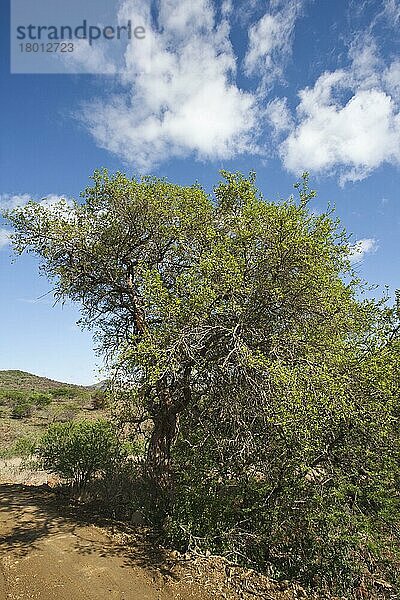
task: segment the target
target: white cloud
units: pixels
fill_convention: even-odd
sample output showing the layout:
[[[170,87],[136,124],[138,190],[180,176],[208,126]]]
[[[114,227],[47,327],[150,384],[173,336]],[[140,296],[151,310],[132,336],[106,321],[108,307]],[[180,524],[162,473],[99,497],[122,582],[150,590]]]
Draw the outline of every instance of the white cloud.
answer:
[[[34,195],[26,194],[9,194],[5,193],[0,195],[0,212],[4,210],[11,210],[20,206],[24,206],[26,204],[31,200],[38,201],[43,205],[49,207],[63,201],[72,206],[72,200],[65,196],[61,196],[56,194],[50,194],[44,197],[39,200]]]
[[[143,23],[146,29],[146,42],[128,43],[124,54],[122,71],[118,65],[117,90],[90,102],[83,108],[79,117],[98,145],[120,157],[124,162],[145,171],[155,165],[171,158],[192,156],[201,160],[230,159],[246,153],[267,155],[277,147],[284,167],[297,176],[304,170],[337,175],[341,184],[365,178],[375,169],[386,163],[400,165],[400,60],[385,64],[379,54],[373,32],[373,23],[384,14],[395,21],[399,4],[397,0],[386,0],[383,9],[367,29],[355,35],[349,50],[349,66],[320,74],[313,85],[300,90],[297,110],[292,114],[286,99],[266,96],[275,82],[284,80],[284,69],[292,50],[295,26],[306,0],[270,0],[267,11],[259,17],[262,4],[254,0],[240,4],[238,9],[251,23],[256,12],[259,18],[250,25],[248,47],[241,67],[251,79],[252,90],[243,90],[237,83],[238,60],[230,40],[230,21],[236,18],[231,0],[224,0],[217,11],[215,0],[160,0],[153,5],[145,0],[122,0],[118,19]],[[265,141],[259,143],[262,132]]]
[[[302,170],[309,170],[313,172],[338,172],[340,182],[361,180],[384,163],[400,165],[400,117],[398,97],[389,94],[389,87],[393,90],[397,84],[398,68],[397,61],[384,70],[373,42],[368,36],[361,44],[351,48],[350,53],[352,60],[350,68],[323,73],[312,88],[305,88],[299,92],[300,101],[297,108],[297,123],[280,147],[280,153],[284,166],[290,171],[298,175]]]
[[[391,24],[396,26],[400,21],[400,4],[399,0],[384,0],[383,5],[384,3],[384,8],[381,14],[386,17]]]
[[[295,22],[299,15],[302,4],[301,0],[289,0],[284,3],[278,2],[271,2],[270,11],[263,15],[249,30],[249,45],[244,62],[245,70],[248,75],[256,75],[261,78],[262,84],[266,86],[276,79],[282,78],[285,62],[291,53]]]
[[[200,159],[214,159],[229,158],[241,153],[257,150],[253,135],[257,128],[255,95],[240,89],[235,83],[236,59],[229,38],[229,23],[224,16],[218,22],[213,4],[208,0],[161,0],[157,17],[158,28],[152,23],[148,3],[126,0],[121,10],[125,17],[129,14],[136,19],[138,12],[145,23],[151,49],[151,58],[148,52],[138,53],[128,46],[126,54],[126,68],[122,78],[123,92],[86,106],[81,117],[98,144],[121,157],[126,163],[135,164],[143,169],[168,158],[193,154]],[[229,3],[225,3],[225,14],[229,14]]]
[[[0,228],[0,249],[8,245],[10,241],[10,236],[11,232],[9,230],[2,228]]]
[[[359,262],[363,260],[366,254],[376,252],[378,248],[377,241],[373,238],[365,238],[357,241],[354,245],[350,253],[349,257],[351,262],[355,263]]]
[[[293,127],[293,121],[292,116],[288,108],[286,99],[275,98],[275,99],[268,103],[266,110],[266,116],[273,130],[273,133],[276,137],[285,132],[290,131]]]
[[[21,206],[27,203],[32,197],[28,194],[18,194],[14,195],[10,194],[0,194],[0,211],[11,209]]]
[[[303,170],[318,172],[337,167],[342,168],[341,181],[362,179],[384,162],[400,164],[400,117],[392,100],[384,91],[374,90],[357,91],[344,106],[338,106],[334,103],[316,104],[308,109],[304,105],[300,104],[303,117],[300,123],[283,144],[281,148],[281,154],[284,164],[288,170],[297,173]]]

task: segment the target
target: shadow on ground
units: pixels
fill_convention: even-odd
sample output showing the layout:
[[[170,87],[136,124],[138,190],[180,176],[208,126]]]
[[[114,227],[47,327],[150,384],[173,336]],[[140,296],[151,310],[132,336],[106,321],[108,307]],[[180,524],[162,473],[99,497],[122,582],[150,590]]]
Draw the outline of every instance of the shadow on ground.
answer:
[[[0,555],[11,550],[14,555],[25,556],[34,549],[38,549],[46,539],[55,536],[61,538],[67,536],[73,538],[74,550],[81,555],[95,554],[103,558],[117,556],[123,559],[123,565],[127,567],[135,566],[153,570],[160,574],[174,578],[172,561],[168,559],[165,552],[157,547],[151,534],[143,528],[113,522],[98,515],[93,516],[69,505],[67,499],[47,486],[36,487],[19,484],[1,484],[0,489]],[[117,542],[119,535],[129,534],[130,544]]]

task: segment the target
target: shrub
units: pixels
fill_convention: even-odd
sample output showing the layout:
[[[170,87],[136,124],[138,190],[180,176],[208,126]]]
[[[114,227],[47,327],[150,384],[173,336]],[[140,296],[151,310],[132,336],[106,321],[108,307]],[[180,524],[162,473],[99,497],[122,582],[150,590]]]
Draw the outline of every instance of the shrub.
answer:
[[[72,387],[59,387],[52,389],[50,392],[53,397],[54,398],[59,399],[64,398],[71,399],[77,396],[78,394],[76,389]]]
[[[26,401],[27,397],[26,394],[20,391],[12,390],[3,390],[1,393],[1,397],[8,401],[16,403],[20,403],[24,401]]]
[[[92,396],[91,401],[93,410],[100,410],[105,408],[107,397],[105,392],[101,390],[97,390]]]
[[[120,443],[114,427],[104,419],[92,422],[83,420],[73,422],[51,424],[39,443],[38,453],[43,463],[44,468],[61,476],[80,489],[84,487],[92,479],[103,474],[115,465],[119,464],[126,454],[126,452]]]
[[[49,394],[35,392],[29,396],[29,401],[34,404],[38,407],[41,408],[45,407],[51,404],[52,400]]]
[[[17,419],[25,418],[31,416],[33,410],[33,406],[27,401],[23,401],[25,402],[18,403],[13,406],[11,416],[12,418]]]
[[[378,402],[376,388],[365,384],[363,397],[356,403],[339,403],[341,389],[337,387],[335,397],[318,386],[318,379],[314,375],[313,386],[314,398],[307,397],[307,389],[302,393],[300,372],[296,371],[295,385],[303,403],[294,404],[296,390],[285,381],[274,397],[272,384],[268,402],[262,406],[266,418],[256,420],[256,407],[238,396],[204,402],[202,412],[186,413],[180,422],[180,435],[174,450],[174,503],[165,524],[170,541],[184,549],[200,547],[261,570],[276,579],[293,579],[310,588],[331,592],[349,598],[360,580],[370,592],[378,581],[397,590],[400,584],[399,520],[400,502],[400,442],[398,434],[399,399]],[[368,377],[373,370],[373,364],[363,366]],[[349,377],[341,392],[346,395],[350,387]],[[378,363],[376,370],[382,375],[382,366]],[[396,395],[399,388],[393,386]],[[314,403],[316,396],[318,412]]]

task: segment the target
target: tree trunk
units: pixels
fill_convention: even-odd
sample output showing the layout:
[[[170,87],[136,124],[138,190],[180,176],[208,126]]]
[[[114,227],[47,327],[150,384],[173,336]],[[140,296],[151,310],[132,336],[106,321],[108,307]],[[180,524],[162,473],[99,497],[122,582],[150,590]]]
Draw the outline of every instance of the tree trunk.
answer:
[[[150,439],[147,456],[147,467],[150,478],[160,489],[166,492],[170,490],[172,483],[171,450],[177,436],[178,424],[178,417],[175,407],[165,406],[154,419],[154,428]]]
[[[173,499],[173,473],[171,452],[178,435],[179,427],[179,414],[190,404],[191,396],[189,383],[191,368],[189,362],[185,367],[179,384],[175,381],[172,390],[165,381],[159,381],[157,387],[158,402],[153,410],[153,430],[150,438],[146,461],[147,470],[154,492],[162,498],[165,506],[169,505]]]

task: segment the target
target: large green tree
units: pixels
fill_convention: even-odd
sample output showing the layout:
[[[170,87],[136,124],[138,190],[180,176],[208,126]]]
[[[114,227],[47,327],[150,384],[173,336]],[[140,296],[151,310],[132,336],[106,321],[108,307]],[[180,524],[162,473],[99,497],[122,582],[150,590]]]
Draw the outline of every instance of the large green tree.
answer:
[[[97,170],[80,203],[49,206],[32,202],[5,215],[14,227],[13,245],[17,253],[32,252],[41,258],[41,269],[51,281],[57,301],[75,300],[82,308],[82,326],[96,331],[99,349],[113,371],[119,416],[124,421],[149,424],[146,468],[153,482],[174,501],[169,513],[173,521],[172,534],[187,544],[205,542],[283,575],[290,574],[329,586],[346,571],[344,564],[352,564],[373,530],[374,544],[387,535],[391,549],[399,498],[399,307],[369,298],[351,268],[349,239],[330,210],[316,214],[309,206],[315,193],[308,189],[307,176],[297,186],[298,197],[274,202],[265,200],[255,187],[255,177],[226,173],[210,197],[198,184],[184,188],[156,178],[133,179]]]
[[[315,215],[308,206],[314,194],[308,190],[306,176],[298,186],[299,198],[268,203],[256,189],[253,175],[247,178],[237,174],[223,173],[225,179],[216,188],[212,198],[198,185],[183,187],[154,178],[130,179],[119,173],[110,177],[106,171],[96,171],[91,185],[82,193],[83,201],[72,205],[65,203],[50,207],[32,202],[7,214],[15,230],[13,241],[16,252],[33,252],[43,260],[41,268],[52,282],[57,301],[69,298],[82,306],[82,325],[96,330],[100,349],[112,365],[118,365],[130,402],[143,409],[142,418],[150,418],[153,424],[148,451],[148,469],[159,482],[170,482],[171,448],[178,432],[179,415],[199,407],[206,397],[216,399],[221,407],[227,405],[221,400],[228,397],[232,407],[242,405],[257,419],[277,399],[274,386],[278,380],[287,385],[287,377],[296,390],[296,381],[308,374],[310,388],[344,386],[344,378],[333,381],[332,373],[346,365],[354,373],[360,360],[384,334],[377,324],[382,312],[375,302],[358,300],[359,284],[350,267],[348,238],[330,212]],[[302,408],[303,399],[291,393],[275,410],[291,413]],[[334,405],[346,413],[348,406]]]

